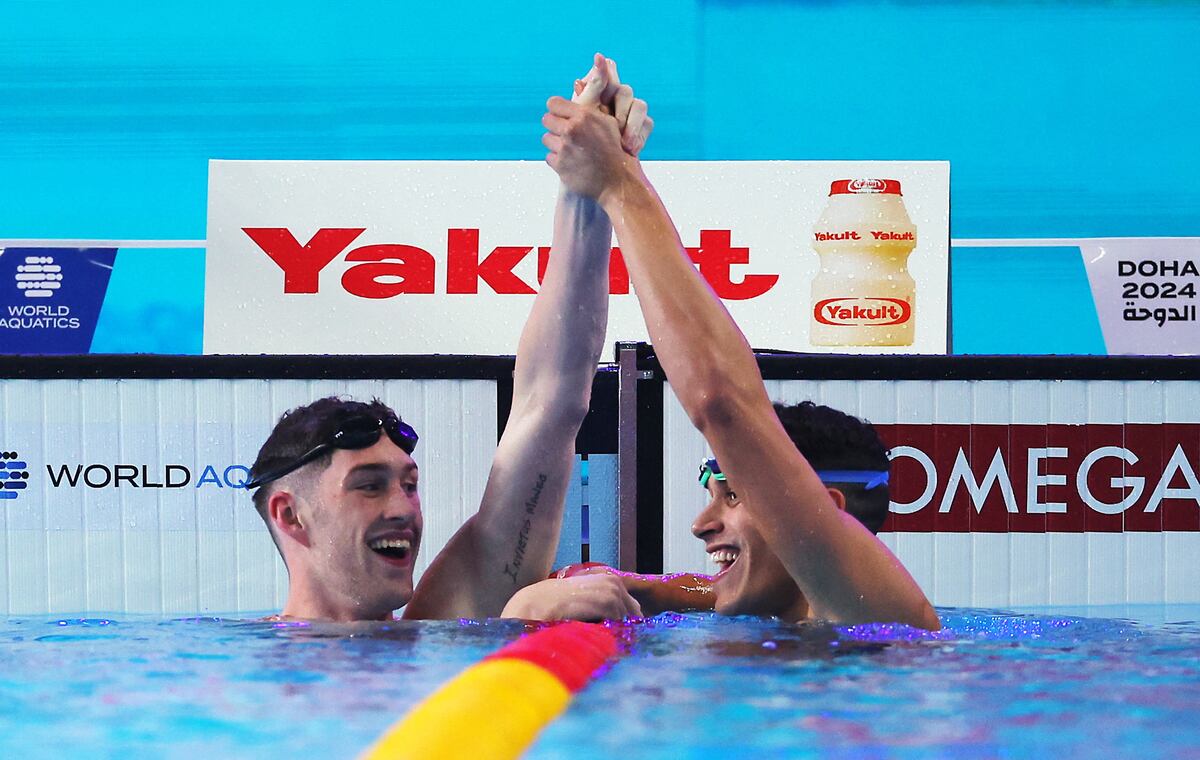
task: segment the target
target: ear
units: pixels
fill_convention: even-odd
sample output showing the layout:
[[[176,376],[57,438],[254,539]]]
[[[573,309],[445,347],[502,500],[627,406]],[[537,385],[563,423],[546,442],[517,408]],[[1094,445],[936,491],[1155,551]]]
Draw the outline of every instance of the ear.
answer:
[[[843,492],[836,488],[826,488],[833,501],[839,510],[844,511],[846,510],[846,498]]]
[[[309,543],[306,530],[301,522],[295,495],[287,490],[278,490],[269,496],[267,508],[268,515],[278,535],[285,536],[307,547]]]

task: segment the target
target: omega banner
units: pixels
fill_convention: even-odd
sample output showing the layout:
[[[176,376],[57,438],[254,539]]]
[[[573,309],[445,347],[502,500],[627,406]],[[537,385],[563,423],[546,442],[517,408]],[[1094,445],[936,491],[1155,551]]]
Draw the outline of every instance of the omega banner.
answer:
[[[884,531],[908,532],[1041,533],[1200,531],[1200,424],[1170,423],[1140,424],[1090,424],[1080,425],[1054,424],[899,424],[875,426],[890,448],[892,505]]]
[[[210,167],[203,351],[210,354],[291,353],[358,354],[512,354],[549,259],[558,177],[542,162],[213,162]],[[949,212],[949,165],[944,162],[653,162],[645,164],[694,262],[756,348],[849,353],[945,353],[947,347]],[[619,248],[613,247],[608,286],[612,295],[606,351],[617,341],[648,338]]]

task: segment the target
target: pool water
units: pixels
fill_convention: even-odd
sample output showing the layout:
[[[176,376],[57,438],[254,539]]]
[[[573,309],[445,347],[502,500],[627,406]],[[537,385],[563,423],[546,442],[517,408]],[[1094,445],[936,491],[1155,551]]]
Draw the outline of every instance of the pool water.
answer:
[[[769,620],[667,614],[629,626],[630,653],[579,695],[567,712],[544,732],[527,755],[532,758],[930,757],[1135,756],[1200,757],[1200,606],[1119,610],[1124,617],[1088,617],[1056,610],[1027,613],[941,609],[945,629],[935,635],[898,626],[794,626]],[[354,757],[412,705],[473,662],[519,635],[524,627],[513,621],[331,625],[276,624],[203,618],[165,620],[128,616],[115,619],[25,618],[0,621],[0,757],[261,757],[269,753],[301,753],[314,758]]]

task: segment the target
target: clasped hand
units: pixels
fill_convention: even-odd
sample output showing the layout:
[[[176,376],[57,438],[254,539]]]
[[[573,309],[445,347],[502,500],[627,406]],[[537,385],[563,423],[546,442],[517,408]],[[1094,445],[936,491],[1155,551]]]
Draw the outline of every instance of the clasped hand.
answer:
[[[550,150],[545,160],[559,175],[564,184],[574,192],[596,198],[620,182],[627,171],[632,169],[654,126],[645,101],[635,98],[631,87],[620,83],[615,63],[597,52],[592,68],[584,79],[576,81],[572,101],[556,96],[549,99],[542,123],[547,130],[541,141]]]

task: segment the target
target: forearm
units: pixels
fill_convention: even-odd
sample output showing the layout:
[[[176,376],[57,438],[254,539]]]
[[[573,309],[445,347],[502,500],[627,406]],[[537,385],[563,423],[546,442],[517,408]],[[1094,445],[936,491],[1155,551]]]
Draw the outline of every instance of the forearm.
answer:
[[[733,416],[738,405],[751,404],[770,407],[751,348],[730,315],[693,265],[663,204],[635,163],[622,183],[600,199],[613,222],[654,348],[674,391],[692,421],[703,432],[722,417]]]
[[[637,575],[625,576],[626,586],[630,594],[639,602],[645,616],[651,616],[667,611],[681,612],[690,611],[710,611],[714,608],[715,600],[712,591],[712,577],[689,573],[679,573],[668,575]]]
[[[438,605],[434,616],[418,606],[416,612],[430,617],[498,615],[514,591],[545,577],[555,554],[574,457],[574,441],[589,404],[591,387],[606,329],[608,272],[612,230],[604,211],[594,201],[562,190],[556,207],[553,243],[542,286],[526,322],[518,345],[511,412],[492,465],[479,512],[461,529],[441,556],[455,559],[426,572],[426,590],[456,601]]]
[[[712,592],[713,580],[711,576],[692,573],[658,574],[643,574],[621,571],[598,562],[585,562],[569,565],[559,569],[552,577],[559,580],[584,576],[603,575],[619,578],[629,594],[639,602],[643,614],[650,616],[666,611],[704,611],[713,609],[715,602]]]
[[[544,279],[520,338],[514,375],[513,415],[544,414],[554,420],[577,418],[579,423],[587,410],[592,380],[603,344],[607,324],[608,272],[612,234],[612,227],[606,214],[594,200],[561,189],[555,213],[552,247]]]

